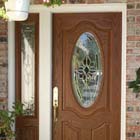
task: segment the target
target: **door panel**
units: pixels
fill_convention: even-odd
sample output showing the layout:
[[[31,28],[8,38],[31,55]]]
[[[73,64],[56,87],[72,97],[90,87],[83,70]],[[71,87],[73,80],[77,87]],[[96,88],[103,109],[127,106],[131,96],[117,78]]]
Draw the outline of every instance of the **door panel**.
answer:
[[[53,123],[53,140],[116,140],[120,140],[120,115],[121,93],[121,22],[121,13],[82,13],[76,14],[72,14],[54,14],[53,17],[53,82],[53,87],[57,86],[59,91],[58,104],[58,109],[59,110],[55,111],[57,119]],[[74,91],[72,84],[72,60],[73,54],[77,40],[79,36],[86,32],[91,33],[96,38],[101,52],[102,74],[101,87],[100,85],[99,93],[93,104],[86,108],[81,106],[77,100],[75,96]],[[88,73],[86,69],[86,74]]]
[[[100,140],[100,139],[105,140],[110,140],[110,136],[109,138],[110,134],[110,129],[109,125],[105,124],[103,124],[93,130],[92,131],[92,140],[98,139],[97,140],[99,139]]]

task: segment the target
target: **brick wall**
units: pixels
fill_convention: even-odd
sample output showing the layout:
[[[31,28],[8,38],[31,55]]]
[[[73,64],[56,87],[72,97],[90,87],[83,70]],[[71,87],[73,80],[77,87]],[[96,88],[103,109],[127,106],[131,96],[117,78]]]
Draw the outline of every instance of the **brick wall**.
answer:
[[[129,81],[135,79],[135,72],[138,67],[140,67],[140,0],[129,0],[127,4],[127,43],[127,81]],[[126,101],[127,109],[127,132],[126,137],[127,135],[127,140],[140,140],[140,96],[139,94],[137,98],[134,92],[133,94],[132,91],[129,89],[127,89],[127,103]]]
[[[130,81],[135,79],[135,72],[138,67],[140,67],[140,0],[69,0],[70,3],[78,3],[82,1],[82,2],[89,3],[110,3],[127,2],[127,76],[126,74],[127,81]],[[132,91],[132,90],[127,88],[127,100],[126,98],[127,109],[126,107],[127,112],[126,116],[127,120],[127,132],[126,134],[127,140],[140,140],[140,95],[136,96]],[[0,21],[0,108],[6,108],[7,104],[7,66],[8,68],[7,61],[7,25],[4,21]],[[37,3],[41,3],[41,0],[36,0],[34,3],[39,4]]]
[[[7,102],[8,86],[8,81],[7,76],[8,78],[8,60],[7,62],[8,58],[7,51],[8,50],[7,41],[7,23],[5,21],[1,20],[0,21],[0,109],[6,109],[7,107]]]

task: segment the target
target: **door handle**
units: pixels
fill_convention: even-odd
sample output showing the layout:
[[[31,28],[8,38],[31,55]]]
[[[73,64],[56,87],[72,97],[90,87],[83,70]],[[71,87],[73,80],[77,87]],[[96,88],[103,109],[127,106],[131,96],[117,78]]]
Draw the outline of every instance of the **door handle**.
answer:
[[[54,87],[53,90],[53,120],[55,124],[58,120],[58,87]]]

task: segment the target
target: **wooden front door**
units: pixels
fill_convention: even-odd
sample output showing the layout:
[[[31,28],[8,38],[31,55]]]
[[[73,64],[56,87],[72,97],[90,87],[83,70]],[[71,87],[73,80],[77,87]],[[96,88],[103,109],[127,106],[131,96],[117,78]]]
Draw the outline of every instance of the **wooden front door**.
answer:
[[[64,13],[62,14],[54,14],[53,17],[53,77],[52,81],[53,87],[53,97],[54,95],[53,104],[53,140],[120,140],[121,99],[121,39],[122,17],[121,13],[72,13],[68,14]],[[58,103],[57,100],[57,91],[58,93]]]

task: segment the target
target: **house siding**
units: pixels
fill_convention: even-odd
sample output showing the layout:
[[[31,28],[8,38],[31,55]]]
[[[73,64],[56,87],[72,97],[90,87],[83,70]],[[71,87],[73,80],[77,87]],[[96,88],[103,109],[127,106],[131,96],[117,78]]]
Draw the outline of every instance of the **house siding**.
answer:
[[[135,76],[135,72],[140,66],[140,0],[70,0],[66,3],[116,3],[126,3],[127,1],[127,52],[126,50],[127,54],[126,53],[127,59],[127,68],[126,72],[127,74],[126,76],[127,82],[135,79],[136,75]],[[6,109],[7,107],[8,87],[8,56],[7,51],[8,53],[7,38],[7,22],[0,20],[0,109]],[[126,140],[140,140],[140,96],[139,94],[136,98],[135,92],[134,94],[130,88],[129,90],[127,86],[126,89],[127,93],[126,98],[126,112],[127,110],[126,119],[127,125],[126,132]],[[37,0],[33,3],[37,4],[41,3],[41,0]]]

